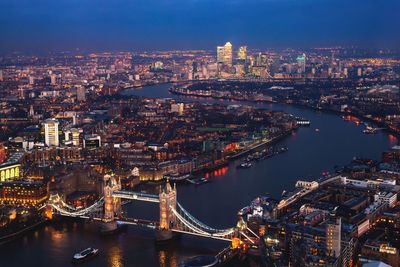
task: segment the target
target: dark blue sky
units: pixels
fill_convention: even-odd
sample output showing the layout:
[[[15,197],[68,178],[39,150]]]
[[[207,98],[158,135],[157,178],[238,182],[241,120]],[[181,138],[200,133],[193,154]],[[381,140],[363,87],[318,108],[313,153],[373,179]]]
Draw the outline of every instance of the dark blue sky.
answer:
[[[93,50],[118,50],[189,49],[212,48],[228,40],[236,44],[247,44],[251,47],[263,48],[274,47],[311,47],[329,45],[352,45],[382,47],[400,47],[400,0],[0,0],[0,52],[16,50],[29,51],[64,50],[78,47]]]

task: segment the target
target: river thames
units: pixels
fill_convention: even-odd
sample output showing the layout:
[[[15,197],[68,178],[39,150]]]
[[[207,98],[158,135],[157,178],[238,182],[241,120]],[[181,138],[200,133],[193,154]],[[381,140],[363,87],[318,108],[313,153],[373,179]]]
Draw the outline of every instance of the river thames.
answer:
[[[287,146],[290,151],[256,163],[249,169],[235,169],[240,160],[231,162],[228,166],[209,175],[211,182],[200,186],[188,185],[178,185],[178,201],[194,216],[205,223],[216,228],[230,228],[236,223],[237,211],[258,196],[268,194],[274,197],[279,197],[284,189],[292,190],[297,179],[317,179],[322,172],[333,171],[334,166],[339,166],[349,163],[353,157],[361,157],[379,160],[383,152],[398,142],[394,136],[382,132],[367,135],[362,132],[364,126],[345,121],[338,115],[295,106],[276,104],[258,104],[246,102],[241,104],[255,105],[261,108],[282,111],[311,120],[311,127],[302,128],[279,142],[278,146]],[[184,259],[197,255],[213,255],[229,244],[222,241],[212,241],[196,237],[183,236],[180,240],[167,246],[155,246],[153,231],[129,227],[127,231],[116,236],[100,237],[96,227],[89,224],[69,222],[60,222],[42,227],[19,239],[1,246],[0,267],[29,266],[71,266],[70,260],[74,253],[89,246],[100,248],[100,256],[82,266],[118,267],[137,266],[159,266],[163,267],[176,266]],[[139,89],[127,89],[121,94],[165,98],[173,98],[182,101],[216,102],[237,104],[239,102],[231,102],[197,98],[192,98],[172,95],[168,91],[170,84],[163,84]],[[132,203],[126,206],[126,210],[129,215],[146,219],[158,219],[157,205]]]

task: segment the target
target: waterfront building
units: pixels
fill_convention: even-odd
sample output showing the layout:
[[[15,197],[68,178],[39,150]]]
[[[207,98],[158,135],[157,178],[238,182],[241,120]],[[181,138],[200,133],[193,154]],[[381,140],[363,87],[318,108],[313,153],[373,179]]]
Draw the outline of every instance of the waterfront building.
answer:
[[[54,119],[48,119],[44,122],[45,140],[45,144],[48,146],[59,146],[59,124],[58,120]]]
[[[9,181],[7,182],[0,182],[0,203],[7,204],[22,204],[35,205],[43,203],[48,197],[48,184],[42,181]]]

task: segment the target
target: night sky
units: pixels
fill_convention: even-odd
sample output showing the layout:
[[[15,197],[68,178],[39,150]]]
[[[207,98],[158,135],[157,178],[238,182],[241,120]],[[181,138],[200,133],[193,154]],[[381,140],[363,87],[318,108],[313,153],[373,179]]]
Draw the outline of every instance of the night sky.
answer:
[[[0,0],[0,52],[19,51],[31,52],[69,50],[79,48],[95,51],[110,50],[141,50],[194,49],[209,49],[230,40],[235,45],[244,44],[258,48],[289,47],[309,47],[339,45],[355,45],[365,47],[400,47],[400,0],[180,0]]]

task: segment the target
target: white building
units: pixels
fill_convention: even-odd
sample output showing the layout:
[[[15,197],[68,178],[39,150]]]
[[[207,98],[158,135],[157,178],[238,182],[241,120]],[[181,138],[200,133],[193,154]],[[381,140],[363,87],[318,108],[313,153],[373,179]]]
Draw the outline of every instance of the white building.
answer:
[[[54,119],[48,119],[44,121],[45,135],[45,144],[48,146],[59,146],[59,124],[58,120]]]
[[[69,143],[70,143],[74,146],[80,146],[81,142],[81,138],[83,131],[84,130],[76,128],[72,128],[68,130],[67,130],[64,132],[65,136],[65,140],[66,144]]]
[[[390,192],[381,192],[375,195],[375,201],[380,201],[384,203],[387,203],[390,208],[391,206],[391,208],[395,206],[397,201],[397,194]]]

